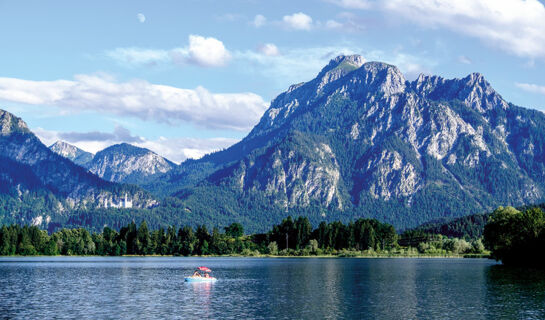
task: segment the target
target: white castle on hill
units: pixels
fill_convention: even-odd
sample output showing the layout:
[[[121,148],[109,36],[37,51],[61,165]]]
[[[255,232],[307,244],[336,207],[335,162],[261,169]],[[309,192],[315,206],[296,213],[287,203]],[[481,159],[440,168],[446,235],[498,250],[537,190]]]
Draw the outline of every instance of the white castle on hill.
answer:
[[[104,208],[109,208],[107,207],[116,208],[132,208],[133,206],[132,200],[128,200],[127,194],[125,192],[124,200],[120,201],[119,203],[115,203],[110,199],[104,199],[103,204]]]

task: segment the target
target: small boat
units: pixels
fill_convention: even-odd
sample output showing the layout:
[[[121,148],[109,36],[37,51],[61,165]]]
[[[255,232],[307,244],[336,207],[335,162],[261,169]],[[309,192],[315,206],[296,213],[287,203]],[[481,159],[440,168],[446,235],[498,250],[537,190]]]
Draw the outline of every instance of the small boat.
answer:
[[[213,271],[207,267],[201,266],[196,269],[192,276],[185,277],[185,282],[214,282],[218,280],[208,274]]]

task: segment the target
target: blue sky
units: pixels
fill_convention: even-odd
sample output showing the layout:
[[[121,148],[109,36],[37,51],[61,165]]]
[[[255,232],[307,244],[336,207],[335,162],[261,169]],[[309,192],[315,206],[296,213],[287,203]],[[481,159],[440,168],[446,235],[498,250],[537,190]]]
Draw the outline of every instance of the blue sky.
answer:
[[[472,72],[480,72],[506,100],[519,105],[545,111],[545,8],[542,0],[397,0],[381,1],[353,0],[275,1],[242,0],[236,1],[0,1],[0,107],[21,116],[47,145],[60,138],[93,153],[113,143],[126,142],[149,148],[176,162],[228,146],[245,136],[258,120],[272,99],[292,84],[312,79],[329,60],[339,54],[360,54],[368,61],[379,60],[397,65],[411,81],[420,73],[435,74],[448,78],[463,77]]]

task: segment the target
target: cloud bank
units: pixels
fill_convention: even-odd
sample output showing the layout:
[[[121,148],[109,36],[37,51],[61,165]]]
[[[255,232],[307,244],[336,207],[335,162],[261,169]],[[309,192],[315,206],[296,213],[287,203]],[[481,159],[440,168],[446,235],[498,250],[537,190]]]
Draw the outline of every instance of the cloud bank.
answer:
[[[484,42],[521,57],[534,58],[540,57],[545,58],[545,5],[537,0],[459,0],[455,1],[449,0],[391,0],[383,2],[380,7],[387,12],[395,14],[425,27],[434,28],[441,27],[482,40]]]
[[[13,78],[0,78],[0,99],[20,103],[58,107],[64,112],[76,113],[91,112],[135,117],[143,120],[174,125],[185,122],[192,123],[201,127],[213,129],[224,129],[242,131],[248,131],[256,124],[268,105],[260,96],[252,93],[239,93],[215,94],[202,87],[194,89],[183,89],[170,86],[153,84],[143,80],[134,80],[126,82],[118,82],[110,76],[102,74],[94,75],[76,75],[73,80],[36,81]]]

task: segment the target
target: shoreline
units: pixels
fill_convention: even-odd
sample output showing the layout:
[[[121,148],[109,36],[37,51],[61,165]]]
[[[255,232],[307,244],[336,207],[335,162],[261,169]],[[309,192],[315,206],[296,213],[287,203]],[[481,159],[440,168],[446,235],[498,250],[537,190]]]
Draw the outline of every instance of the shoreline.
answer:
[[[0,256],[0,258],[15,258],[38,257],[109,257],[113,258],[118,257],[128,257],[143,258],[147,257],[160,258],[164,257],[167,258],[171,257],[190,258],[273,258],[279,258],[283,259],[288,258],[304,258],[302,259],[315,258],[321,259],[334,258],[361,259],[385,259],[400,258],[398,259],[409,258],[436,259],[442,258],[455,259],[491,259],[489,255],[483,254],[447,255],[386,255],[388,254],[380,255],[366,255],[354,256],[332,255],[313,255],[309,256],[269,255],[245,255],[234,254],[230,255],[205,255],[201,256],[197,255],[188,256],[172,255],[129,255],[113,256],[91,255],[20,255]]]

